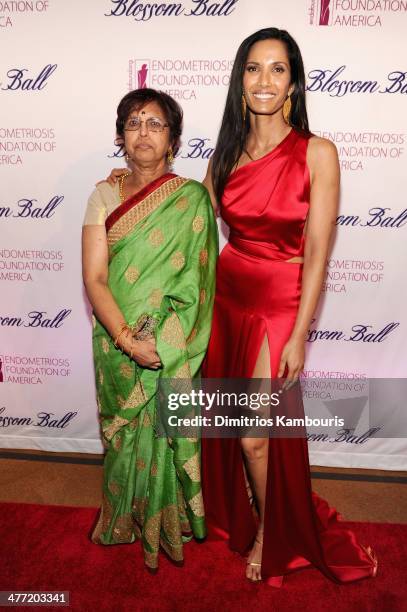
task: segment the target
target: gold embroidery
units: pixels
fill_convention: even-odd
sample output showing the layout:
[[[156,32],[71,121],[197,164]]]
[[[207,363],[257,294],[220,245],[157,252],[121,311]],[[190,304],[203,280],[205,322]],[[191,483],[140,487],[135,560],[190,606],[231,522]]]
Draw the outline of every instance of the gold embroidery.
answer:
[[[124,275],[127,281],[132,284],[136,282],[140,275],[140,273],[136,266],[129,266],[126,271]]]
[[[107,440],[111,440],[116,433],[125,425],[129,423],[128,420],[117,415],[116,415],[111,422],[106,428],[102,426],[104,436]]]
[[[170,545],[166,540],[162,539],[161,539],[160,543],[162,547],[169,556],[175,561],[182,561],[183,559],[183,554],[182,543],[181,543],[177,545]]]
[[[200,298],[199,300],[201,305],[204,304],[204,303],[206,299],[206,291],[205,289],[201,289],[200,294]]]
[[[102,385],[103,385],[104,381],[104,375],[102,370],[99,370],[99,384]]]
[[[119,407],[123,409],[125,405],[125,401],[123,397],[121,395],[117,395],[116,398],[117,403],[119,406]]]
[[[177,349],[181,349],[185,348],[185,340],[183,331],[180,323],[178,317],[174,311],[167,319],[164,324],[161,335],[161,340],[163,341],[172,347]]]
[[[185,378],[190,379],[191,377],[190,367],[188,362],[187,362],[181,366],[176,372],[174,376],[174,378],[178,378],[183,379]]]
[[[159,540],[161,524],[161,517],[162,511],[160,510],[146,521],[144,531],[145,539],[152,549],[158,551],[159,544]]]
[[[183,197],[179,198],[175,205],[178,211],[185,211],[188,207],[189,206],[189,202],[187,198],[186,197]]]
[[[121,486],[116,482],[114,481],[110,481],[108,485],[108,487],[110,491],[114,496],[118,496],[121,490]]]
[[[180,528],[179,519],[178,508],[176,504],[172,504],[162,509],[162,524],[164,532],[167,537],[170,544],[175,545],[181,545],[181,532]]]
[[[134,408],[142,404],[146,401],[146,396],[145,398],[144,390],[140,381],[137,381],[130,395],[127,399],[123,408],[125,409]]]
[[[144,523],[146,507],[147,505],[147,499],[145,498],[139,498],[135,497],[133,501],[132,508],[134,515],[136,519],[141,525]]]
[[[144,548],[144,559],[146,566],[152,569],[156,569],[158,566],[158,551],[156,552],[152,552],[146,551]]]
[[[195,338],[197,334],[197,328],[193,328],[189,336],[188,337],[186,342],[189,343],[191,343]]]
[[[203,249],[200,251],[199,260],[201,265],[204,266],[207,264],[208,260],[208,253],[207,249]]]
[[[143,427],[147,427],[151,425],[151,421],[148,412],[146,411],[144,416],[143,423]]]
[[[107,235],[107,239],[109,247],[125,236],[134,229],[135,226],[155,210],[171,195],[189,180],[178,176],[167,181],[151,193],[135,206],[132,207],[129,211],[122,215],[120,219],[110,228]]]
[[[158,289],[153,289],[149,297],[149,301],[150,305],[156,308],[159,308],[161,304],[162,298],[163,300],[163,292],[162,290],[157,288]]]
[[[188,501],[188,503],[194,514],[199,517],[203,517],[204,515],[204,507],[203,502],[202,491],[200,490],[193,498]]]
[[[107,493],[103,493],[101,508],[98,521],[92,534],[91,539],[94,543],[102,544],[100,535],[108,530],[112,518],[113,510],[112,506],[106,494]]]
[[[170,261],[172,266],[177,270],[178,270],[182,269],[185,264],[185,258],[182,252],[178,251],[172,256]]]
[[[200,463],[199,453],[197,452],[189,459],[184,463],[183,468],[193,482],[200,482],[201,478]]]
[[[136,462],[136,467],[138,471],[141,471],[145,469],[146,465],[145,461],[141,458],[138,458]]]
[[[164,239],[164,235],[161,229],[156,228],[150,233],[149,238],[150,243],[153,247],[157,247],[161,245],[163,243]]]
[[[101,346],[104,353],[107,354],[109,351],[109,347],[110,349],[109,343],[105,337],[103,337],[101,341]]]
[[[120,433],[116,433],[115,437],[114,437],[112,442],[114,450],[117,452],[119,452],[121,448],[122,444],[122,440],[120,435],[118,434]]]
[[[92,323],[93,329],[95,329],[97,324],[97,320],[95,316],[92,314],[91,320],[92,318]]]
[[[129,363],[122,363],[120,366],[120,371],[122,376],[128,379],[131,379],[133,375],[133,369]]]
[[[199,215],[195,217],[192,224],[192,228],[195,233],[197,233],[201,232],[204,228],[204,218],[201,216]]]
[[[129,429],[135,430],[138,426],[139,422],[139,418],[138,417],[134,417],[131,421],[129,427],[131,428]]]
[[[129,543],[132,541],[134,534],[133,520],[130,512],[116,518],[115,526],[113,530],[113,539],[118,543]]]

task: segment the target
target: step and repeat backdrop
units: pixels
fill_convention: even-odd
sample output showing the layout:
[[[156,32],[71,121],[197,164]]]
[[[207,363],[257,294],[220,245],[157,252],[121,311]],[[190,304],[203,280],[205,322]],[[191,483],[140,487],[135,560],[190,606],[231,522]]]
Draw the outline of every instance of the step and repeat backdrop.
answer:
[[[114,142],[116,106],[123,95],[133,88],[149,86],[167,91],[181,103],[185,114],[183,145],[174,167],[177,174],[202,180],[215,145],[234,56],[240,41],[259,28],[273,26],[289,30],[302,50],[306,70],[310,124],[314,133],[332,140],[338,149],[342,173],[341,200],[335,243],[328,264],[321,302],[309,332],[305,382],[310,394],[329,402],[344,379],[353,379],[361,396],[367,379],[407,377],[406,252],[407,215],[406,190],[406,122],[407,76],[405,33],[407,22],[407,0],[183,0],[179,2],[135,0],[64,0],[0,1],[0,293],[0,447],[93,453],[102,452],[97,417],[91,349],[91,311],[82,286],[80,259],[81,226],[87,199],[97,181],[125,162]],[[311,460],[316,465],[405,469],[407,465],[407,440],[384,438],[367,424],[359,437],[345,431],[335,440],[310,441]],[[220,225],[222,247],[227,239],[226,229]],[[386,395],[381,400],[385,415]]]

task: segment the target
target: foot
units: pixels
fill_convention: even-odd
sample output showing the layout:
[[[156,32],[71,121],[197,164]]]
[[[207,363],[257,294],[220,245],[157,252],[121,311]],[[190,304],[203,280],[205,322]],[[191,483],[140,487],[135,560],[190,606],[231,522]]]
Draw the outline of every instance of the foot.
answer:
[[[251,581],[256,582],[262,580],[261,573],[262,548],[263,544],[263,536],[262,532],[258,532],[254,543],[250,553],[247,560],[246,571],[246,577]]]

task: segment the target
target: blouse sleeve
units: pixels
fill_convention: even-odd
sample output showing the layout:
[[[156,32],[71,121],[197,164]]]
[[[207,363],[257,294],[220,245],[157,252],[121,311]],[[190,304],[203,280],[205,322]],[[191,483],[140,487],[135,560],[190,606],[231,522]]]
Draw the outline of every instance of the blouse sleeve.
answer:
[[[107,209],[105,204],[102,198],[100,191],[96,188],[92,193],[88,200],[87,206],[84,218],[83,225],[104,225],[107,215]]]

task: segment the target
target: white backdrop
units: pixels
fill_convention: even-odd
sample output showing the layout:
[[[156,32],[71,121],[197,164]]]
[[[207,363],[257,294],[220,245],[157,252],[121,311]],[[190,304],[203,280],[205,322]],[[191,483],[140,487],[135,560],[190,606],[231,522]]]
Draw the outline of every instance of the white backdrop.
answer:
[[[311,130],[336,142],[342,166],[341,208],[335,245],[329,264],[321,303],[310,331],[305,375],[308,381],[319,376],[330,378],[406,377],[406,285],[405,281],[407,208],[405,198],[407,66],[403,65],[407,3],[400,0],[292,0],[286,3],[271,0],[187,0],[177,3],[148,3],[143,0],[51,0],[34,2],[0,2],[0,160],[1,182],[0,215],[0,446],[57,451],[101,452],[93,380],[90,313],[82,288],[80,264],[80,231],[87,198],[96,181],[106,176],[112,167],[124,165],[113,143],[116,107],[123,94],[138,86],[138,74],[145,64],[147,85],[165,90],[179,100],[185,112],[183,146],[174,168],[179,174],[201,180],[216,139],[233,58],[240,40],[261,27],[274,26],[287,29],[299,43],[304,59],[309,90],[308,103]],[[369,439],[364,444],[311,442],[310,449],[313,464],[405,469],[407,465],[407,440]]]

